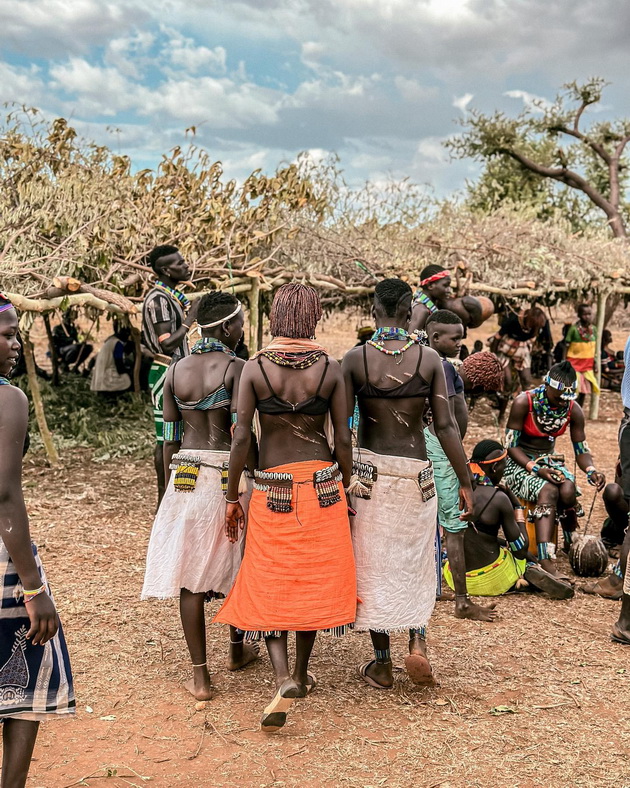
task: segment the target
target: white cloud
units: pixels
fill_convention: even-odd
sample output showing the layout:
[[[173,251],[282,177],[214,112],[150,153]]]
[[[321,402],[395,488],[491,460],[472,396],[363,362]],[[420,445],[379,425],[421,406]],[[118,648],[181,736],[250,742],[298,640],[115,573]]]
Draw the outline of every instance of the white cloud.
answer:
[[[141,78],[144,69],[149,63],[148,53],[155,40],[155,35],[147,31],[139,31],[133,35],[115,38],[110,41],[107,47],[104,58],[106,64],[119,70],[124,76],[135,79]]]
[[[543,97],[541,97],[523,90],[511,90],[504,92],[505,96],[516,99],[521,99],[526,109],[535,112],[541,113],[552,106],[552,103]]]
[[[443,146],[444,138],[434,137],[427,137],[419,141],[415,158],[416,162],[421,160],[425,163],[434,163],[444,164],[448,158]]]
[[[66,106],[74,106],[84,115],[99,114],[97,115],[113,116],[134,106],[137,100],[138,89],[116,69],[108,67],[104,68],[88,63],[85,59],[72,57],[66,65],[56,64],[49,69],[52,78],[51,87],[77,96],[76,104],[71,100]]]
[[[464,114],[466,114],[468,105],[472,100],[474,98],[474,94],[470,93],[466,93],[459,97],[454,97],[452,102],[452,106],[460,110]]]
[[[224,47],[218,46],[212,49],[205,46],[196,46],[193,39],[186,38],[172,40],[169,47],[170,62],[174,65],[183,69],[188,72],[193,74],[202,69],[215,74],[223,74],[227,71],[226,64],[227,53]]]

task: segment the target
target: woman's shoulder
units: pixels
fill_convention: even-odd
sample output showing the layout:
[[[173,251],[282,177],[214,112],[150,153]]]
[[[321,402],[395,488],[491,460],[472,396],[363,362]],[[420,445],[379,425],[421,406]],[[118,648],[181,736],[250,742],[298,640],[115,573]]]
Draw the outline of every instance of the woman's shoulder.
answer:
[[[24,415],[28,415],[28,399],[24,392],[16,386],[10,385],[2,385],[0,388],[0,400],[2,403],[0,410],[0,420],[9,419],[13,421],[20,412]]]

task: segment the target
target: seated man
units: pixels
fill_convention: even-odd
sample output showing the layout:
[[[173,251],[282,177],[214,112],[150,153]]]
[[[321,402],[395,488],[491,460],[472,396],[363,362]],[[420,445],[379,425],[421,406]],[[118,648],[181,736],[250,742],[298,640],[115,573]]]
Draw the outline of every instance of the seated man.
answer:
[[[113,324],[114,333],[106,339],[96,358],[92,373],[92,377],[90,386],[91,390],[109,396],[114,396],[133,388],[132,379],[134,364],[134,348],[129,327],[121,326],[115,318]]]
[[[506,490],[499,487],[506,465],[507,451],[495,440],[483,440],[475,446],[469,464],[473,479],[473,521],[465,533],[464,546],[467,592],[472,596],[499,596],[514,588],[522,576],[528,584],[548,593],[553,599],[565,599],[573,596],[573,589],[541,568],[528,553],[528,537],[522,507],[514,508],[518,501]],[[444,567],[444,577],[450,588],[455,587],[448,561]],[[505,540],[499,538],[499,528],[503,531]]]
[[[76,316],[73,309],[67,309],[63,314],[61,324],[55,326],[52,333],[55,350],[63,368],[68,371],[72,365],[75,371],[86,361],[92,352],[93,346],[85,341],[81,341],[75,322]]]

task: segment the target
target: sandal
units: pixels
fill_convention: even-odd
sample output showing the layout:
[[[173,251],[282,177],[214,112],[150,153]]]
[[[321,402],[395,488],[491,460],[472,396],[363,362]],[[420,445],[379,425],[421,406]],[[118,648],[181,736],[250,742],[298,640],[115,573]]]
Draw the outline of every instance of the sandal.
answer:
[[[261,731],[270,733],[275,732],[285,725],[287,716],[287,712],[297,697],[297,687],[295,683],[292,679],[287,679],[280,687],[270,704],[265,708],[261,720]]]
[[[614,600],[621,600],[623,593],[622,586],[618,589],[614,589],[612,593],[609,593],[602,590],[599,584],[599,580],[586,583],[581,589],[584,594],[597,595],[605,599]]]
[[[419,686],[435,686],[436,682],[432,672],[431,666],[428,660],[424,655],[418,654],[410,654],[405,658],[404,662],[407,673],[412,682]]]
[[[358,675],[370,686],[377,689],[386,690],[391,690],[394,686],[385,686],[379,683],[370,677],[366,672],[369,666],[375,664],[376,660],[369,660],[357,667],[357,671]]]
[[[611,641],[619,643],[625,645],[630,645],[630,638],[623,634],[616,624],[613,626],[613,630],[611,634]]]

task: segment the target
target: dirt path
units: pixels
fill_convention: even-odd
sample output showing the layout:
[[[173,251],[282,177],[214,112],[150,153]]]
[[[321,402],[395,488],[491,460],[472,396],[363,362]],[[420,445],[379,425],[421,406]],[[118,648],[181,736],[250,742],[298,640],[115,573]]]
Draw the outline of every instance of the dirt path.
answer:
[[[619,604],[579,594],[570,602],[553,602],[534,596],[509,596],[499,601],[500,620],[493,625],[454,620],[451,603],[438,603],[429,634],[430,651],[440,686],[435,689],[416,689],[400,672],[392,692],[373,691],[354,676],[355,665],[370,656],[369,637],[357,634],[335,641],[323,635],[317,639],[312,666],[321,684],[312,697],[296,705],[283,732],[267,737],[258,731],[260,712],[271,696],[271,671],[266,653],[257,665],[233,675],[223,668],[228,636],[225,626],[209,630],[209,654],[218,696],[199,712],[194,701],[180,686],[190,670],[175,602],[139,602],[154,495],[149,463],[122,459],[111,465],[94,464],[88,451],[66,452],[66,466],[56,471],[45,468],[38,457],[26,461],[26,492],[34,536],[56,593],[73,660],[78,700],[77,719],[43,725],[28,785],[49,788],[72,786],[297,786],[344,785],[362,787],[412,785],[426,788],[493,787],[630,786],[629,742],[627,712],[630,700],[630,651],[608,640]],[[589,439],[598,462],[611,474],[615,460],[619,397],[605,393],[601,421],[589,427]],[[475,412],[469,443],[496,434],[490,414],[483,408]],[[404,635],[393,638],[394,661],[401,665],[405,647]],[[593,519],[597,528],[603,519],[599,502]],[[584,498],[588,512],[593,493],[587,487]]]

